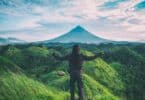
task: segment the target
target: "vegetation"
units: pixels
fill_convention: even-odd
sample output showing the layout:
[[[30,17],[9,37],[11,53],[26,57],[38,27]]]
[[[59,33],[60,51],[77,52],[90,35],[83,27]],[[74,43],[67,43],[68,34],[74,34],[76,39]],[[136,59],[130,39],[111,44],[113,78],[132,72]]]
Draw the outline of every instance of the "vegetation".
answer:
[[[66,54],[71,51],[71,46],[74,44],[61,44],[45,46],[41,45],[36,45],[31,44],[27,45],[9,45],[0,47],[0,100],[69,100],[69,78],[68,65],[67,61],[63,62],[58,61],[53,58],[52,53],[54,52],[61,56]],[[93,55],[99,51],[105,52],[103,57],[99,57],[93,61],[89,61],[84,63],[83,72],[83,80],[84,84],[85,96],[88,100],[145,100],[145,66],[145,52],[144,54],[145,46],[142,44],[134,44],[122,45],[104,44],[96,45],[92,44],[86,45],[88,44],[80,44],[81,48],[82,48],[81,53],[89,56]],[[64,76],[60,76],[59,73],[64,73]]]

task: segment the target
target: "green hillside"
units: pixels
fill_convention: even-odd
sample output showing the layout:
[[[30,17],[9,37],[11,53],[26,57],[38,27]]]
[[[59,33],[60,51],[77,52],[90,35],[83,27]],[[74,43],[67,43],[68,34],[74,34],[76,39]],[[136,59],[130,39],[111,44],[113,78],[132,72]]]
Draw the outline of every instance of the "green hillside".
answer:
[[[68,93],[65,92],[60,90],[59,91],[56,89],[52,87],[46,86],[42,83],[36,80],[29,78],[21,72],[22,70],[12,62],[5,58],[1,57],[0,58],[0,73],[1,71],[0,80],[0,100],[66,100],[68,97]]]
[[[4,75],[3,74],[8,72],[21,73],[22,71],[23,70],[19,67],[13,62],[4,57],[0,56],[0,75]]]
[[[108,64],[100,58],[98,58],[92,61],[85,62],[84,67],[85,67],[84,69],[85,73],[89,75],[94,79],[108,88],[114,92],[114,94],[119,95],[121,96],[125,88],[124,89],[124,85],[123,82],[122,82],[120,77],[117,71]],[[83,53],[84,54],[89,56],[94,55],[94,54],[90,52],[85,50],[86,51],[82,51]]]
[[[1,87],[0,90],[1,90],[0,94],[1,100],[12,100],[13,97],[13,100],[22,100],[20,99],[29,100],[33,100],[31,99],[38,100],[67,100],[69,95],[68,94],[69,82],[69,78],[67,74],[65,77],[61,77],[56,74],[58,73],[53,72],[47,73],[48,77],[46,77],[47,76],[43,74],[42,78],[40,79],[44,79],[44,77],[48,79],[45,85],[44,83],[43,83],[33,79],[29,78],[21,72],[21,69],[6,58],[0,57],[1,63],[1,72],[5,72],[5,73],[1,75],[1,78],[0,83]],[[84,75],[84,84],[85,88],[86,98],[91,99],[91,100],[97,98],[98,100],[102,100],[103,98],[107,98],[107,100],[116,100],[117,98],[110,93],[109,90],[97,82],[87,75]],[[17,73],[18,72],[20,73]]]
[[[29,78],[24,75],[20,75],[12,73],[8,73],[5,75],[3,75],[0,81],[0,86],[1,84],[0,88],[1,92],[0,90],[0,100],[67,100],[68,96],[68,93],[64,92],[60,90],[58,92],[58,90],[51,87],[46,86],[42,83],[35,80]]]
[[[51,46],[49,47],[33,45],[26,45],[24,46],[6,46],[0,47],[0,100],[69,100],[69,79],[68,64],[66,61],[62,62],[55,60],[52,55],[54,51],[58,55],[62,56],[66,54],[72,50],[68,45],[65,49],[65,44],[64,47],[58,46]],[[143,67],[145,64],[144,52],[140,51],[140,45],[136,46],[114,46],[109,44],[96,46],[96,47],[89,45],[83,45],[81,51],[85,55],[90,56],[94,55],[95,52],[99,51],[103,51],[105,52],[104,56],[99,57],[92,61],[88,61],[84,63],[83,72],[83,79],[85,96],[87,100],[144,100],[145,98],[144,94],[145,90],[143,89],[144,85],[144,78],[145,68]],[[77,89],[76,91],[76,98],[77,96]],[[61,75],[62,72],[65,75]]]
[[[117,100],[117,96],[116,98],[106,87],[102,85],[98,82],[96,81],[86,74],[83,74],[83,78],[84,84],[85,94],[86,98],[90,99],[91,100],[95,100],[94,98],[99,98],[101,99],[96,99],[98,100],[102,100],[102,98],[107,97],[109,98],[106,100],[114,99],[112,100]],[[42,75],[41,78],[43,80],[47,80],[46,84],[49,86],[56,87],[58,89],[66,91],[69,91],[69,78],[68,76],[70,75],[66,75],[62,77],[63,76],[58,76],[57,71],[55,71],[50,73],[49,73],[45,75]]]

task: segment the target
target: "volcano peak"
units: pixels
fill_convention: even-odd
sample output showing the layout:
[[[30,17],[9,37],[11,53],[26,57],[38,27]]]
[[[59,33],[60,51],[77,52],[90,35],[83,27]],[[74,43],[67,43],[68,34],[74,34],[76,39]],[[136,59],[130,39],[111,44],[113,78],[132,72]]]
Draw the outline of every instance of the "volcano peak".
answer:
[[[78,32],[87,31],[81,26],[79,25],[77,26],[70,31],[73,31]]]
[[[84,28],[81,26],[79,25],[75,27],[71,30],[65,34],[62,35],[56,38],[46,41],[47,44],[49,42],[54,43],[94,43],[98,44],[101,43],[108,42],[108,40],[98,37],[88,31]]]

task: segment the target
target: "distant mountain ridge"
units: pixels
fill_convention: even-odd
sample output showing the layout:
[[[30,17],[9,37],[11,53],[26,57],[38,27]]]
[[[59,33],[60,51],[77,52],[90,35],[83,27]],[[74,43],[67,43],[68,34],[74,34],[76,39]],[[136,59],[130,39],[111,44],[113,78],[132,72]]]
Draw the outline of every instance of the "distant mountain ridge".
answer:
[[[89,43],[87,44],[93,43],[98,44],[103,43],[107,43],[112,41],[110,40],[104,39],[94,35],[82,27],[81,26],[77,26],[71,30],[67,33],[56,38],[49,40],[44,41],[44,43]]]
[[[19,44],[23,43],[27,43],[25,41],[15,38],[10,37],[8,38],[1,38],[0,36],[0,45],[12,44],[16,44],[21,43]]]

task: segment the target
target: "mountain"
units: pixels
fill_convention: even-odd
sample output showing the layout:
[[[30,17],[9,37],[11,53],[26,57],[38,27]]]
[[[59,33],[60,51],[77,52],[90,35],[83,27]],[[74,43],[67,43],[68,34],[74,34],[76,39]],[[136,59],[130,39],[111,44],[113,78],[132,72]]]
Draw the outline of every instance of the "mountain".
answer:
[[[84,27],[78,26],[76,26],[76,27],[72,29],[72,30],[65,34],[53,39],[44,41],[44,43],[89,43],[87,44],[93,43],[97,44],[102,43],[107,43],[112,41],[108,40],[107,40],[96,36],[91,33],[83,28]]]
[[[10,38],[0,38],[0,45],[13,44],[21,43],[25,43],[25,41],[21,40],[20,40],[16,38],[8,37]]]

